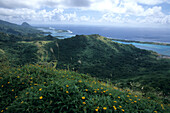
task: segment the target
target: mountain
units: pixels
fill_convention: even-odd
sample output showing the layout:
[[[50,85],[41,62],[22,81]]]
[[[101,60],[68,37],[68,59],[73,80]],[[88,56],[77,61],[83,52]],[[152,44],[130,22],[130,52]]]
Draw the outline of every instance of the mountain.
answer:
[[[21,24],[23,25],[19,25],[8,22],[1,20],[0,21],[0,32],[1,32],[14,35],[16,36],[27,37],[32,37],[36,38],[34,37],[39,37],[43,32],[39,30],[35,29],[37,28],[31,27],[29,24],[25,23]]]
[[[31,25],[30,25],[26,22],[24,22],[20,25],[26,27],[31,27]]]

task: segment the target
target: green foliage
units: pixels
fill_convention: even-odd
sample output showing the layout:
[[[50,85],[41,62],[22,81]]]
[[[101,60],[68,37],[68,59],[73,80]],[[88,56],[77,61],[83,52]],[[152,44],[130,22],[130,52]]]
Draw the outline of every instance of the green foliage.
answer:
[[[21,67],[15,68],[11,68],[7,71],[3,73],[0,73],[0,107],[1,105],[0,112],[12,113],[10,112],[17,113],[31,112],[36,113],[50,113],[63,112],[67,113],[86,112],[97,112],[106,113],[115,112],[122,113],[120,112],[133,113],[131,112],[139,113],[137,112],[146,113],[158,113],[156,112],[165,113],[170,111],[169,107],[160,103],[158,103],[148,98],[144,98],[139,95],[134,94],[129,91],[125,91],[116,87],[111,84],[97,81],[97,80],[87,75],[83,74],[79,74],[75,72],[63,70],[54,70],[56,69],[37,65],[26,65]]]

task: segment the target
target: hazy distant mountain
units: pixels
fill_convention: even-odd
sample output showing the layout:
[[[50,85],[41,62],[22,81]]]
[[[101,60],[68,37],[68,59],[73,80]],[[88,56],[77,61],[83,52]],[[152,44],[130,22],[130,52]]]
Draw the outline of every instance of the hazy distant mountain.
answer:
[[[33,27],[31,25],[26,22],[24,22],[20,25],[22,26],[27,27]]]
[[[34,37],[35,37],[40,34],[42,33],[42,31],[35,29],[36,28],[30,26],[29,24],[25,22],[21,25],[19,25],[12,23],[1,20],[0,21],[0,32],[1,32],[14,35],[19,36]]]

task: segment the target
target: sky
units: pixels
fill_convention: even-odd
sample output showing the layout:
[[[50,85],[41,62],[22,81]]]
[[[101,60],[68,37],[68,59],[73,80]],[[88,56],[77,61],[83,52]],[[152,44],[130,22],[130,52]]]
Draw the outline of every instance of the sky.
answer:
[[[168,27],[170,26],[170,0],[0,0],[0,19],[3,20],[19,24],[23,22],[27,22],[31,24],[73,24],[98,25],[121,26],[137,26]]]

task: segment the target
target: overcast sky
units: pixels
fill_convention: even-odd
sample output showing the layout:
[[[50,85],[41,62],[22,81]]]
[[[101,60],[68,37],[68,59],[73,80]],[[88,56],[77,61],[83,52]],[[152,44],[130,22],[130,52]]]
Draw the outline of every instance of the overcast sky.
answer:
[[[170,26],[170,0],[0,0],[0,19],[20,24],[24,21],[28,22],[31,24],[88,24],[107,25],[120,26],[124,25],[129,26],[166,26]]]

